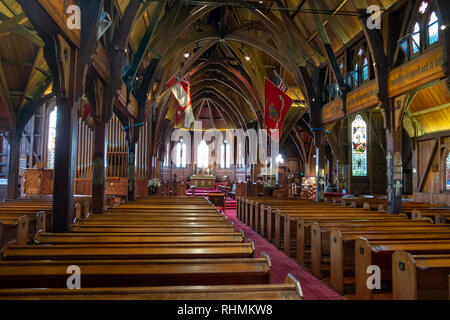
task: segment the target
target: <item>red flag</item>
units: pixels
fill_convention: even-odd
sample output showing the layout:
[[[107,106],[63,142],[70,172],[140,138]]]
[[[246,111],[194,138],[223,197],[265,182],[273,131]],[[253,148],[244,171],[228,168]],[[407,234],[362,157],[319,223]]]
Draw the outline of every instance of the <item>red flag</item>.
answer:
[[[178,104],[180,103],[176,102],[177,106],[176,115],[176,125],[178,126],[182,116],[183,110],[183,108]]]
[[[265,125],[269,135],[271,135],[270,129],[279,129],[279,136],[281,137],[283,123],[290,107],[292,103],[292,99],[288,96],[268,79],[265,79]]]
[[[89,116],[90,112],[90,105],[89,103],[85,103],[84,105],[83,103],[82,112],[82,120],[88,119],[86,118]]]
[[[167,83],[167,87],[171,90],[172,95],[174,96],[177,101],[179,107],[180,107],[184,110],[186,114],[185,119],[185,125],[188,129],[194,120],[194,118],[191,104],[190,85],[190,78],[188,75],[180,81],[180,75],[177,71],[177,74]],[[179,112],[177,107],[177,117]]]

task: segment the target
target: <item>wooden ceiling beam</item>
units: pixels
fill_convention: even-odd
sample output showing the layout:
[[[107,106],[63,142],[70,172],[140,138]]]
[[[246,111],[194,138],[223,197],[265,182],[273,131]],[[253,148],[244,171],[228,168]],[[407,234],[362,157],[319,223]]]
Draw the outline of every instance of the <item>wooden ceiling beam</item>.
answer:
[[[32,69],[31,70],[26,83],[21,101],[18,107],[21,108],[25,102],[26,96],[28,92],[30,86],[32,82],[33,76],[34,76],[36,72],[35,68],[41,60],[43,57],[43,49],[41,46],[38,51],[35,58]]]
[[[22,13],[16,16],[15,16],[3,21],[0,25],[0,33],[2,33],[10,31],[15,28],[17,24],[20,24],[24,22],[28,19],[25,14],[26,13]]]

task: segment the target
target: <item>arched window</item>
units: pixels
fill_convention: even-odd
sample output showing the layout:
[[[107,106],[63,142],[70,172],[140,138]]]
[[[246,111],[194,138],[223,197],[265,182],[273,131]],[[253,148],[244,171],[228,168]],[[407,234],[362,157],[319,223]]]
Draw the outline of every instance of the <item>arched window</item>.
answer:
[[[226,168],[230,168],[231,157],[230,144],[225,140],[221,146],[220,153],[220,166],[222,169]]]
[[[198,146],[197,153],[197,157],[198,161],[197,166],[200,168],[207,168],[209,160],[208,153],[209,150],[207,145],[205,141],[203,139]]]
[[[170,145],[171,144],[167,143],[166,148],[166,152],[164,160],[164,167],[169,167],[169,157],[170,149]]]
[[[352,123],[352,176],[367,176],[367,148],[366,123],[360,115],[357,115],[355,119]]]
[[[282,155],[280,154],[278,154],[277,158],[276,156],[276,161],[278,164],[282,164],[284,163],[284,159]]]
[[[365,81],[369,79],[369,72],[368,59],[365,57],[363,61],[362,70],[362,81]]]
[[[176,155],[175,164],[177,168],[185,168],[186,166],[186,144],[181,137],[179,141],[176,145]]]
[[[450,151],[447,155],[446,162],[446,190],[450,190]]]
[[[435,43],[439,40],[439,20],[434,10],[430,15],[427,28],[428,28],[428,45],[431,45]]]
[[[417,21],[414,25],[412,34],[411,39],[411,53],[414,54],[418,53],[420,50],[420,25]]]
[[[238,166],[239,168],[243,168],[245,164],[244,144],[245,143],[238,143]]]
[[[54,167],[55,147],[56,129],[57,111],[57,107],[56,107],[50,112],[49,117],[49,121],[48,142],[48,168],[53,169]]]
[[[354,77],[354,87],[357,87],[359,83],[359,65],[357,62],[355,65],[353,79]]]

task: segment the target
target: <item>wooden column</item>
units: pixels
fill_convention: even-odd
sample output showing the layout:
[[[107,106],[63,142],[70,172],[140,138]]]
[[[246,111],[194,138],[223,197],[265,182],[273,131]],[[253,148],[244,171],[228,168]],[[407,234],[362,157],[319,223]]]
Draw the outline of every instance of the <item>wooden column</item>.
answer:
[[[324,202],[324,186],[325,180],[324,182],[325,162],[325,143],[323,135],[323,128],[315,128],[313,132],[314,136],[314,141],[316,152],[316,168],[315,172],[316,182],[316,202]]]
[[[20,147],[21,133],[17,133],[16,130],[11,130],[7,136],[9,145],[9,154],[8,163],[9,161],[8,170],[8,178],[7,195],[7,199],[16,199],[20,196],[18,188],[19,169],[20,155]]]
[[[93,162],[92,187],[92,209],[94,214],[104,214],[105,192],[105,147],[106,125],[106,121],[96,121],[94,125],[94,139]]]
[[[388,209],[388,213],[401,213],[402,186],[403,182],[402,165],[402,131],[401,128],[397,130],[394,129],[386,130],[386,143],[387,153],[386,158],[387,164],[387,168],[386,172],[387,176],[387,187]]]
[[[140,131],[135,129],[133,119],[130,119],[128,128],[127,137],[128,146],[127,167],[127,201],[131,201],[135,199],[136,174],[135,158],[136,156],[136,141],[139,139],[135,135]]]
[[[74,102],[74,97],[76,78],[75,76],[77,51],[66,42],[62,36],[57,35],[52,38],[52,43],[47,45],[45,51],[46,60],[52,72],[54,81],[53,85],[56,96],[57,110],[57,116],[55,146],[54,180],[53,187],[53,207],[52,232],[67,232],[70,223],[73,217],[73,202],[76,154],[76,144],[78,128],[78,116],[77,109]]]
[[[133,141],[129,141],[128,144],[128,155],[127,159],[128,167],[128,173],[127,200],[131,201],[135,199],[136,174],[135,160],[136,150],[136,145]]]
[[[74,204],[73,199],[74,189],[75,167],[76,147],[78,114],[76,108],[73,107],[73,101],[64,97],[57,96],[57,118],[55,144],[54,177],[53,186],[53,219],[52,232],[67,232],[73,217],[73,208]]]

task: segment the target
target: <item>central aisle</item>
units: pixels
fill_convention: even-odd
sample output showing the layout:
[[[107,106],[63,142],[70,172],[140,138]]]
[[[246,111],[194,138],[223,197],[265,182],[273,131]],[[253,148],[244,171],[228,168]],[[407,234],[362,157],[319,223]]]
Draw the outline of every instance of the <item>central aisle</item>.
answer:
[[[272,282],[275,284],[283,283],[288,273],[291,273],[294,277],[300,281],[305,300],[344,300],[341,296],[329,287],[301,267],[293,260],[287,256],[280,250],[270,243],[249,227],[236,218],[235,201],[228,201],[227,199],[225,207],[226,207],[225,214],[236,225],[237,229],[243,229],[246,239],[249,238],[254,241],[256,256],[259,256],[263,250],[269,255],[272,263]]]

